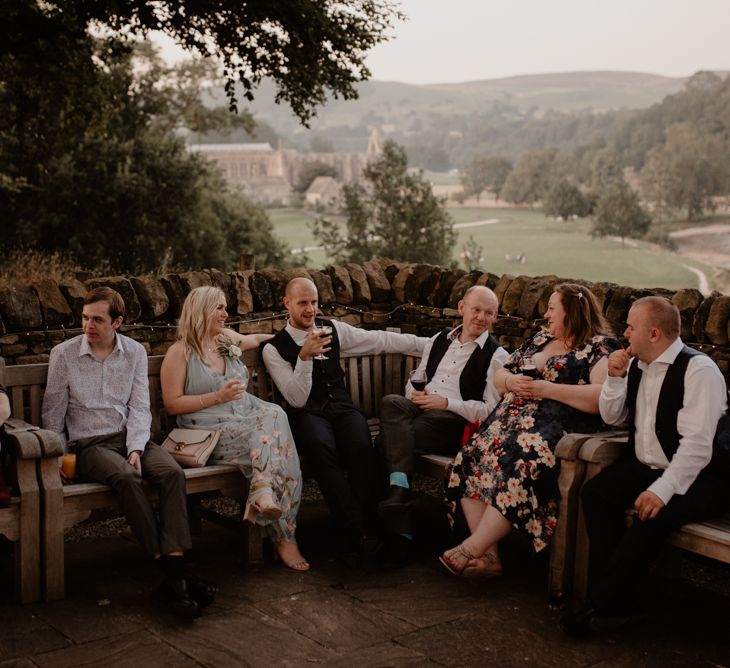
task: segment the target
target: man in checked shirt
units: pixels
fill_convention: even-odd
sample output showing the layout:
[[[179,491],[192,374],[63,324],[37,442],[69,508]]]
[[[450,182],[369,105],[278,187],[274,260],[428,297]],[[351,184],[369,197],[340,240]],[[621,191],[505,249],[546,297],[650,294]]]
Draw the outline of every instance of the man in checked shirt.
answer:
[[[200,609],[213,602],[216,586],[184,573],[184,553],[191,545],[187,516],[184,472],[168,452],[150,440],[151,417],[148,386],[148,362],[146,352],[142,345],[118,332],[125,314],[125,305],[120,295],[110,288],[100,287],[89,292],[85,298],[82,315],[84,333],[58,345],[51,351],[46,391],[43,403],[43,426],[59,434],[66,443],[75,447],[80,478],[109,485],[118,497],[120,505],[134,534],[144,548],[160,565],[165,579],[154,594],[160,603],[182,618],[200,617]],[[159,488],[159,522],[142,487],[143,479]]]

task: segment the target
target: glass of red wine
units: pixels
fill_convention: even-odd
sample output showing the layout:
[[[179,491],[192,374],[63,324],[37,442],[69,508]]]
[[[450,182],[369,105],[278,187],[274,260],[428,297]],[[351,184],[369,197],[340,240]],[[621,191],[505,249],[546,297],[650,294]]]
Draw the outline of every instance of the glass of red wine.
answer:
[[[411,372],[409,380],[414,390],[420,391],[424,390],[428,381],[427,375],[423,369],[417,369]]]
[[[537,368],[532,358],[530,357],[523,358],[522,371],[521,369],[522,374],[533,379],[537,379],[539,377],[539,373]]]

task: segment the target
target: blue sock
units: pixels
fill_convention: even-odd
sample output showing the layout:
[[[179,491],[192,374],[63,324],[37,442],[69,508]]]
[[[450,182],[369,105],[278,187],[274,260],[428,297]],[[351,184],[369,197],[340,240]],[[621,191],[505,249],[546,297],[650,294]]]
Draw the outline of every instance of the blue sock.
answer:
[[[410,485],[409,486],[408,478],[406,474],[402,472],[393,472],[389,474],[390,486],[397,486],[409,489]]]

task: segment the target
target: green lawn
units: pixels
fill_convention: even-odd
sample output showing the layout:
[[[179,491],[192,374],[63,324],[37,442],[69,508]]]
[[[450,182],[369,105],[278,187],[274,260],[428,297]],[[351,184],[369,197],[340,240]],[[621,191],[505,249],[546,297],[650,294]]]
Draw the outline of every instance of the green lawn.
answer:
[[[494,224],[458,229],[458,240],[454,250],[454,258],[457,262],[463,244],[471,235],[482,248],[483,260],[479,267],[499,275],[506,273],[534,275],[556,274],[568,278],[581,278],[594,281],[610,281],[623,285],[638,287],[664,287],[673,289],[698,286],[698,277],[684,265],[695,267],[705,272],[712,285],[713,268],[667,251],[659,250],[643,242],[638,242],[636,247],[627,246],[622,248],[619,242],[609,239],[592,239],[588,233],[591,224],[587,221],[557,222],[547,218],[538,210],[504,208],[480,209],[449,209],[456,224],[487,220],[499,220]],[[306,222],[311,219],[304,211],[295,209],[273,209],[268,211],[278,236],[293,248],[316,245]],[[322,251],[310,249],[307,253],[311,266],[320,267],[329,262]],[[505,255],[526,255],[525,264],[506,262]]]

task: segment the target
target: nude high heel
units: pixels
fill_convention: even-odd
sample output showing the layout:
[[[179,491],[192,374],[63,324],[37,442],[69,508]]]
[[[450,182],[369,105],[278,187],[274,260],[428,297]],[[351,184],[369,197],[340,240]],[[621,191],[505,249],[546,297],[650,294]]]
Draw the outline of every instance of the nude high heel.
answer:
[[[279,560],[288,568],[298,571],[306,571],[310,569],[310,565],[299,551],[296,541],[282,541],[274,543],[274,559]],[[282,553],[283,546],[292,546],[293,544],[296,555],[292,555],[291,557],[285,557]]]

